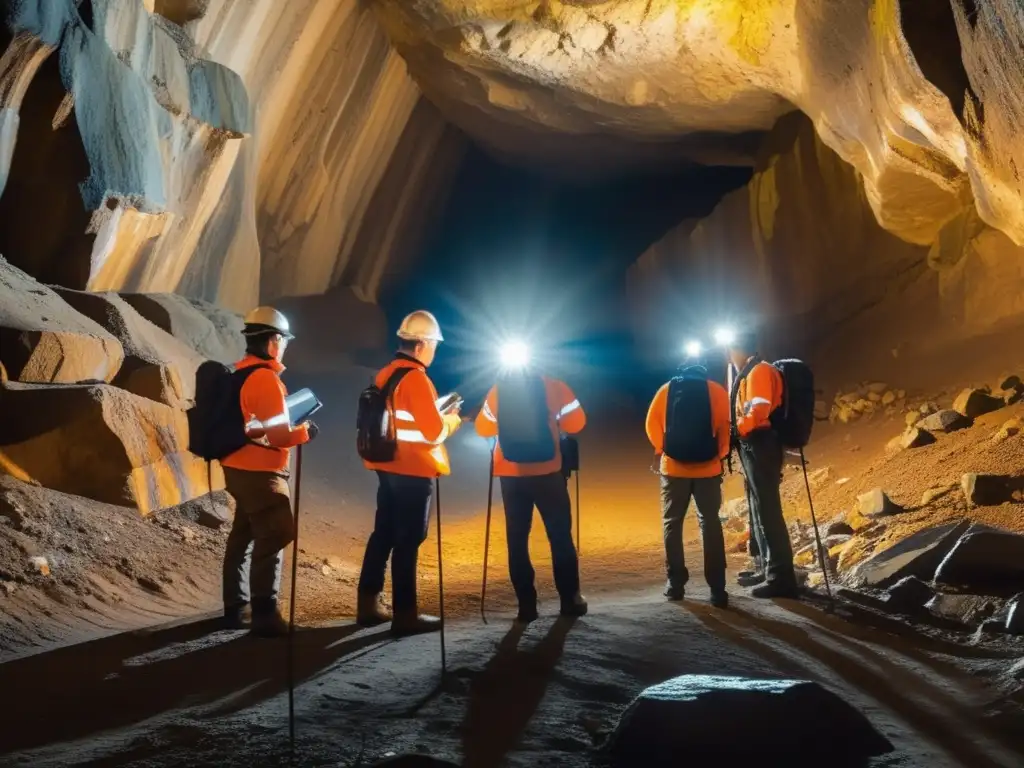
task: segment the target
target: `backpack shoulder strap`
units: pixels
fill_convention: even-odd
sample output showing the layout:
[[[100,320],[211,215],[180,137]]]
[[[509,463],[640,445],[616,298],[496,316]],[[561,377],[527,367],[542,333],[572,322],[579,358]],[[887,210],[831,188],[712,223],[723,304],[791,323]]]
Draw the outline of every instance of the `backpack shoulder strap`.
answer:
[[[381,390],[385,398],[390,402],[393,395],[399,384],[405,376],[415,369],[411,367],[403,366],[392,373],[387,380]]]

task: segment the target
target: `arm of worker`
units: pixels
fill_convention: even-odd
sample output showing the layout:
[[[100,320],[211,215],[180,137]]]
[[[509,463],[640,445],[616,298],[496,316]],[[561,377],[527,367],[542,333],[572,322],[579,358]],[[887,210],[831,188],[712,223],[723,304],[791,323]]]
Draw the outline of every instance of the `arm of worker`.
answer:
[[[719,459],[724,460],[728,457],[731,447],[731,429],[730,398],[728,392],[721,386],[713,382],[709,382],[713,427],[719,448]]]
[[[562,381],[553,381],[557,396],[555,400],[559,409],[556,413],[556,418],[560,431],[566,434],[576,434],[582,431],[586,424],[586,415],[578,399],[569,386]]]
[[[743,415],[737,419],[737,431],[740,437],[746,437],[752,432],[768,423],[774,397],[775,380],[772,366],[758,364],[749,374],[746,388],[747,400],[741,404]]]
[[[651,402],[646,419],[646,430],[647,436],[657,455],[662,454],[664,447],[664,438],[666,419],[668,389],[669,385],[665,383],[657,392]]]
[[[478,435],[485,438],[491,438],[496,437],[498,432],[497,411],[497,392],[496,387],[492,387],[489,391],[485,399],[482,407],[475,420],[475,428]]]
[[[270,369],[260,369],[251,374],[243,386],[241,394],[241,401],[243,412],[260,422],[263,428],[263,436],[271,446],[279,448],[289,448],[306,443],[311,439],[307,423],[291,426],[285,396],[285,389],[278,376]]]
[[[408,398],[409,409],[419,431],[428,442],[437,444],[441,443],[457,430],[461,424],[461,418],[458,412],[442,415],[437,406],[437,392],[425,373],[417,370],[406,376],[400,384],[404,396]]]

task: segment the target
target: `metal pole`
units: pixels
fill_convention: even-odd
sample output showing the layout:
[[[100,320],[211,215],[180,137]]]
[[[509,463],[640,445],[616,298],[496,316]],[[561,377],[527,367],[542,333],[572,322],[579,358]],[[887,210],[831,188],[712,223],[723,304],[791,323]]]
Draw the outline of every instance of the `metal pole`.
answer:
[[[446,655],[445,622],[444,603],[443,569],[442,546],[442,528],[439,478],[435,476],[435,492],[437,515],[437,542],[439,585],[440,632],[442,679],[447,672]]]
[[[296,452],[296,468],[294,484],[294,521],[291,572],[287,658],[287,671],[289,695],[289,740],[291,753],[294,758],[296,732],[294,690],[295,685],[294,664],[294,647],[298,552],[298,543],[301,484],[302,458],[303,454],[302,445],[298,445]]]
[[[483,569],[480,610],[483,623],[487,624],[486,611],[486,594],[488,570],[489,550],[489,544],[492,515],[493,488],[494,470],[494,456],[496,441],[492,445],[490,453],[489,478],[489,484],[487,498],[487,504],[485,530],[485,544],[483,560]]]
[[[823,573],[826,590],[829,598],[834,608],[834,597],[832,593],[829,578],[827,565],[825,558],[812,498],[803,448],[800,448],[800,455],[806,490],[808,497],[810,511],[815,534],[816,544],[818,551],[820,565]]]

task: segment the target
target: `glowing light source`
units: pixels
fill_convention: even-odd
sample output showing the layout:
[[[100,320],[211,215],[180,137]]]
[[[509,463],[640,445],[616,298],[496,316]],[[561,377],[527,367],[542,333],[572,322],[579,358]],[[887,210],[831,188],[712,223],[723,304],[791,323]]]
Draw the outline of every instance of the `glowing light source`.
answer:
[[[696,340],[690,340],[685,343],[684,349],[685,353],[688,358],[694,358],[699,357],[702,351],[702,344]]]
[[[521,340],[513,340],[503,344],[500,351],[501,363],[502,367],[507,370],[512,370],[524,368],[529,364],[531,357],[530,349],[526,343]]]
[[[727,327],[719,327],[714,334],[714,339],[717,344],[726,348],[736,342],[736,333],[734,329]]]

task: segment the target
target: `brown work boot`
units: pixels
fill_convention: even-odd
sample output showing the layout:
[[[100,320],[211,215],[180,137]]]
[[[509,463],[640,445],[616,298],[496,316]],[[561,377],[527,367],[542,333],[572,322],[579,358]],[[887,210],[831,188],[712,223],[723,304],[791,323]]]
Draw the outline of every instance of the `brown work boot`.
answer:
[[[441,627],[441,619],[433,616],[418,614],[417,609],[402,611],[396,611],[392,620],[391,627],[392,634],[400,637],[439,631]]]
[[[287,637],[289,630],[289,622],[278,611],[275,602],[265,605],[254,600],[250,631],[251,636],[266,638]]]
[[[381,606],[379,594],[369,594],[359,593],[358,598],[356,623],[360,626],[365,627],[375,627],[386,623],[392,621],[392,616]]]

